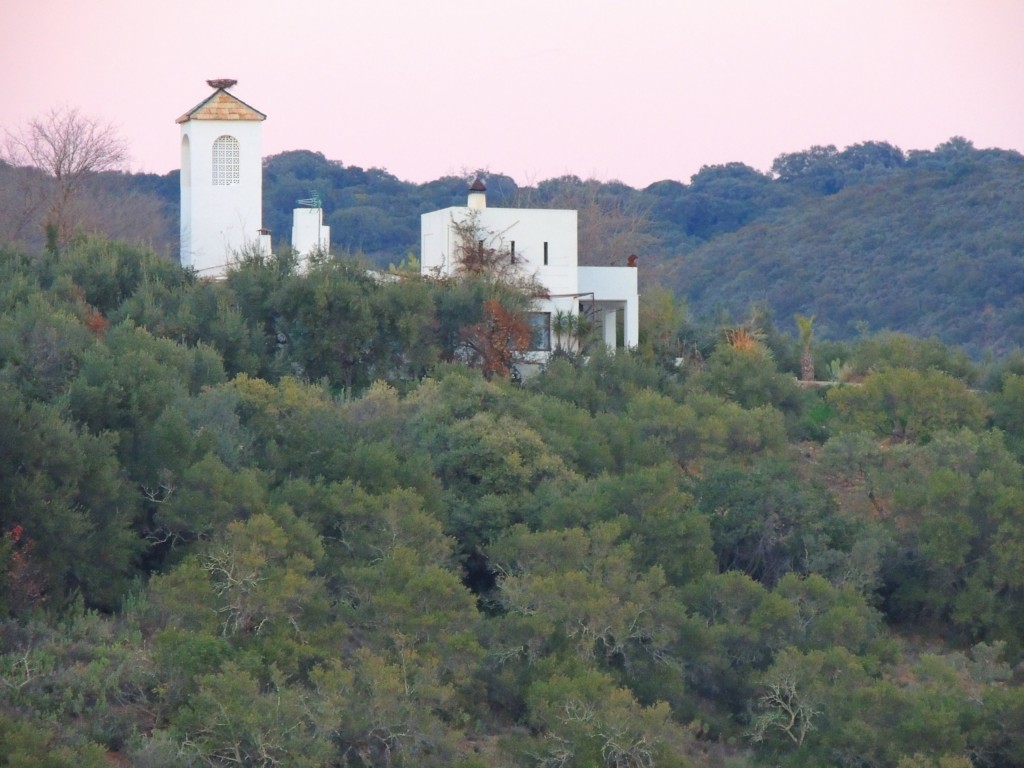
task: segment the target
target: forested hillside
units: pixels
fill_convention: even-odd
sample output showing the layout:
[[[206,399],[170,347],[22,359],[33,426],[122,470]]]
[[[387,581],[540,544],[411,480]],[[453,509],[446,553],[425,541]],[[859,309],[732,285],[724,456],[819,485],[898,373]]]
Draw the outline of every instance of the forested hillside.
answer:
[[[357,259],[325,260],[299,275],[289,257],[246,258],[220,282],[203,282],[147,249],[82,237],[41,255],[0,248],[0,766],[404,766],[413,767],[891,766],[895,768],[1008,768],[1024,761],[1024,358],[1012,354],[981,369],[952,347],[897,334],[865,334],[849,344],[806,337],[804,349],[762,314],[739,326],[701,326],[664,292],[649,296],[637,352],[561,354],[537,377],[516,384],[485,361],[528,297],[485,274],[435,282],[410,274],[379,280]],[[803,389],[795,381],[802,354],[837,386]]]
[[[899,330],[919,336],[936,335],[946,343],[962,345],[978,356],[984,351],[1004,352],[1024,344],[1024,179],[1024,158],[1013,152],[972,150],[968,145],[952,143],[888,169],[878,167],[875,175],[843,185],[830,194],[803,196],[797,204],[762,215],[746,226],[712,240],[666,264],[668,280],[695,309],[708,314],[721,307],[740,314],[752,303],[763,302],[781,318],[800,313],[816,315],[822,334],[834,338],[852,338],[862,328]],[[796,174],[771,183],[796,186],[806,183],[803,176]]]

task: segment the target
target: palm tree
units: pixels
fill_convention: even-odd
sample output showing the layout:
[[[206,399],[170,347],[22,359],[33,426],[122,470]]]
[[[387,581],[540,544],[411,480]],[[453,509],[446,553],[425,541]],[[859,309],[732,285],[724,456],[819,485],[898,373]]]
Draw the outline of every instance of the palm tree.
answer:
[[[570,354],[575,351],[573,344],[578,325],[578,319],[575,313],[562,310],[557,310],[552,318],[551,328],[555,343],[555,351]]]
[[[813,336],[813,328],[814,316],[805,316],[797,314],[795,319],[800,335],[802,348],[801,361],[801,380],[806,382],[815,380],[815,374],[814,361],[810,349]]]
[[[586,354],[589,344],[593,339],[597,326],[592,314],[581,308],[579,312],[557,310],[551,318],[551,328],[554,344],[554,351],[563,354],[573,356]]]

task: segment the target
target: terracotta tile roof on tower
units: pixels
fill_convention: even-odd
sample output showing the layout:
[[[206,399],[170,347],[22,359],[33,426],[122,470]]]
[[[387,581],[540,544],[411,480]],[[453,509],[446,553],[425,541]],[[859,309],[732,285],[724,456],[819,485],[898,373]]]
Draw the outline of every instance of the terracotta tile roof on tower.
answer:
[[[193,120],[261,121],[266,119],[266,115],[253,108],[221,88],[216,91],[209,97],[187,112],[175,121],[180,124]]]

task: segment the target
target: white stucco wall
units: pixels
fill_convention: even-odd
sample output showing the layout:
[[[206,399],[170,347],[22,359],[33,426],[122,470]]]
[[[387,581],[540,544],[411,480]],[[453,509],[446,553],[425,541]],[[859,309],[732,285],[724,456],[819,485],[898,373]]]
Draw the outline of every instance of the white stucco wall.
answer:
[[[575,294],[577,290],[577,212],[571,210],[485,208],[474,210],[486,247],[511,249],[514,242],[516,262],[525,275],[535,275],[551,294]],[[453,222],[464,222],[472,212],[467,206],[456,206],[421,215],[421,270],[423,274],[453,275],[457,270],[456,257],[457,239],[452,227]],[[547,243],[547,265],[544,261],[544,243]]]
[[[262,225],[262,174],[261,121],[190,120],[181,124],[182,147],[181,204],[181,262],[183,266],[192,266],[203,276],[221,276],[226,266],[239,252],[259,242],[259,230]],[[225,135],[234,137],[239,143],[239,183],[220,186],[213,185],[213,144],[217,138]]]
[[[579,280],[579,289],[581,293],[593,294],[594,299],[598,301],[621,301],[637,295],[638,291],[638,269],[633,267],[605,267],[583,266],[578,268]]]

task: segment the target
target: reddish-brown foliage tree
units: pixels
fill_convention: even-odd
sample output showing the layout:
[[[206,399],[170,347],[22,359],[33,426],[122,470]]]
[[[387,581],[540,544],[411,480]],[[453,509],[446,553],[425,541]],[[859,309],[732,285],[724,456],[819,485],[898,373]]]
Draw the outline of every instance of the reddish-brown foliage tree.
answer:
[[[496,299],[490,299],[484,302],[482,321],[466,328],[466,344],[478,354],[483,373],[488,378],[495,376],[508,376],[516,359],[528,349],[531,336],[531,328],[526,319],[508,310]]]

